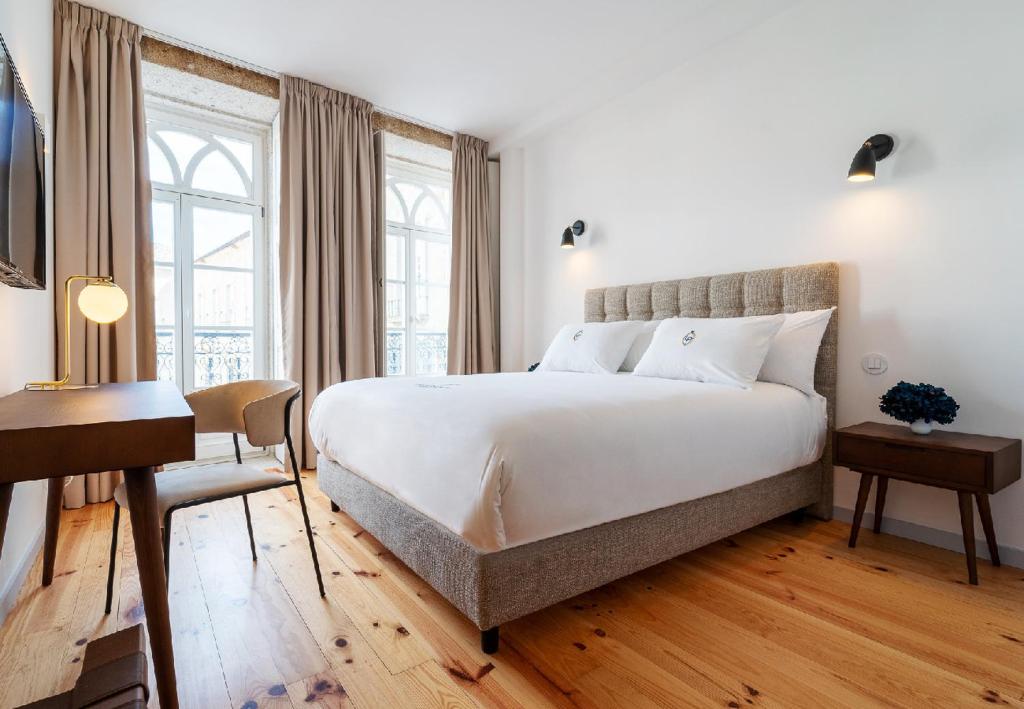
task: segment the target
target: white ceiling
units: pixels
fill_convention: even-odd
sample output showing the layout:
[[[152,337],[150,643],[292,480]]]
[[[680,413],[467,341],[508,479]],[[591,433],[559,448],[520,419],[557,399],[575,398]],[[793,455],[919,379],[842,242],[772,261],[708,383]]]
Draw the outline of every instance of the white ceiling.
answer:
[[[88,4],[129,19],[153,31],[279,72],[295,75],[363,97],[377,106],[440,127],[506,143],[677,65],[701,51],[785,9],[796,0],[444,0],[433,2],[404,0],[87,0]]]

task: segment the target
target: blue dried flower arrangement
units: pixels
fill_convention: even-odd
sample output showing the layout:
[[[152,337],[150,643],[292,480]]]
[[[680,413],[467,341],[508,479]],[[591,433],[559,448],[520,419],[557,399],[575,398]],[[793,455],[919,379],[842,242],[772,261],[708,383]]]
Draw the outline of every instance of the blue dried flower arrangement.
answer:
[[[955,418],[960,405],[942,388],[923,383],[915,385],[901,381],[880,398],[880,411],[898,420],[911,424],[911,429],[916,433],[925,434],[931,432],[931,423],[950,424]]]

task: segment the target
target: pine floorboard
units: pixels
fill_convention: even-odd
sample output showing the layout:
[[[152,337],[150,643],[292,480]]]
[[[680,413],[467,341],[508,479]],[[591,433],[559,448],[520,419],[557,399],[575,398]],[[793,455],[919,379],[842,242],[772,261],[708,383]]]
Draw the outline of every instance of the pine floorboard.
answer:
[[[500,653],[488,657],[479,651],[477,629],[345,514],[332,513],[311,472],[303,478],[327,595],[319,598],[295,489],[274,490],[250,497],[259,561],[252,563],[240,499],[177,512],[172,539],[170,602],[180,699],[189,708],[334,707],[909,707],[1024,706],[1024,570],[979,562],[980,587],[969,587],[961,554],[863,530],[857,550],[846,548],[846,523],[776,520],[503,626]],[[113,506],[107,503],[64,512],[53,586],[40,588],[41,560],[37,559],[15,606],[0,629],[0,708],[13,707],[73,686],[85,641],[145,619],[126,514],[121,517],[113,614],[102,615]]]

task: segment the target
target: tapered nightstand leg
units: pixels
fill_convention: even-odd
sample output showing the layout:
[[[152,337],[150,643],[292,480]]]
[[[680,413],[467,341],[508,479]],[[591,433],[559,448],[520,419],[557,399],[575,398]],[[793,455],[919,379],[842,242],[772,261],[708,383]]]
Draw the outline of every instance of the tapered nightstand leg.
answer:
[[[874,476],[866,473],[861,473],[860,485],[851,530],[849,542],[849,547],[854,548],[856,544],[872,482]]]
[[[980,518],[983,526],[990,555],[992,566],[1001,566],[998,549],[988,496],[986,493],[975,493]]]
[[[957,491],[965,552],[967,562],[970,584],[978,585],[976,554],[974,531],[973,505],[970,492]]]
[[[874,518],[873,530],[876,534],[881,533],[881,527],[889,479],[883,476],[879,476],[876,491],[876,496]]]

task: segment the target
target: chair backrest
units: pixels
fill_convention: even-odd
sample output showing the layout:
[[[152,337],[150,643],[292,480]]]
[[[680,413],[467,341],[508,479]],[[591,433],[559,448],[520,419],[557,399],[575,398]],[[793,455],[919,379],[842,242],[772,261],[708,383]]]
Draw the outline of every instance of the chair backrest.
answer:
[[[300,388],[296,383],[286,380],[246,380],[212,387],[192,393],[185,397],[195,416],[197,433],[244,433],[249,443],[254,446],[276,445],[285,442],[286,420],[286,410],[289,402],[298,395]]]

